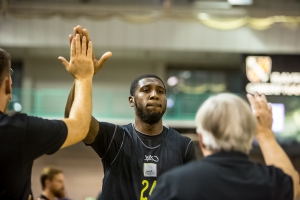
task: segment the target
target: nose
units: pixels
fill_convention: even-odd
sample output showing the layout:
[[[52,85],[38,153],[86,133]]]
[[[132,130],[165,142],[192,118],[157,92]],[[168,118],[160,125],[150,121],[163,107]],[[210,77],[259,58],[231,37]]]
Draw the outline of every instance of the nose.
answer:
[[[150,99],[154,100],[152,99],[157,100],[158,100],[158,96],[156,91],[154,90],[152,90],[150,94]]]

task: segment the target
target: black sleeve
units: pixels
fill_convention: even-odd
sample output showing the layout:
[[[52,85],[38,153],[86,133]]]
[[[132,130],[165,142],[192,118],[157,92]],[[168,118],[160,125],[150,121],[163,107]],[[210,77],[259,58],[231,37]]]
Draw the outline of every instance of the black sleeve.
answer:
[[[269,182],[270,186],[271,198],[269,199],[283,200],[281,199],[288,200],[293,200],[294,194],[293,181],[291,177],[283,172],[282,170],[273,166],[269,166],[268,168],[269,172]]]
[[[193,141],[190,139],[187,145],[186,150],[184,156],[184,164],[189,162],[192,161],[197,160],[197,158],[194,146]]]
[[[90,144],[95,151],[99,156],[105,164],[110,165],[118,153],[124,138],[124,132],[123,128],[117,125],[109,123],[103,122],[99,122],[99,126],[100,126],[99,132],[95,139],[95,141],[91,144]]]
[[[52,154],[59,150],[65,141],[67,137],[68,132],[66,124],[60,120],[49,120],[36,117],[32,117],[28,116],[27,119],[25,139],[23,150],[23,154],[26,161],[31,161],[45,154]]]

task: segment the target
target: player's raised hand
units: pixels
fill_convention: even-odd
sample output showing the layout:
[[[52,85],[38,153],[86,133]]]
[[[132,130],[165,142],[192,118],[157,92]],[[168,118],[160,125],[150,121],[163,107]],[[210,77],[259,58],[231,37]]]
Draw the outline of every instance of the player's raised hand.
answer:
[[[96,74],[103,66],[106,60],[112,56],[112,54],[111,52],[107,52],[103,54],[101,58],[98,61],[96,58],[93,52],[92,53],[92,57],[94,68],[94,74]],[[73,32],[74,36],[73,35],[69,35],[69,38],[70,44],[72,40],[76,34],[79,34],[80,37],[82,42],[83,42],[82,40],[83,36],[86,36],[86,41],[87,43],[91,40],[87,29],[81,29],[83,28],[79,25],[75,27],[74,26]]]
[[[253,111],[253,113],[257,119],[257,137],[258,135],[259,134],[270,134],[273,120],[272,117],[272,109],[271,104],[267,102],[266,96],[264,94],[260,95],[256,92],[253,94],[255,95],[247,94],[247,97],[249,101]],[[272,135],[273,137],[273,132]]]
[[[82,38],[82,42],[80,42],[80,35],[76,33],[76,37],[72,39],[70,51],[70,62],[69,62],[64,58],[60,56],[59,58],[62,62],[62,63],[66,68],[69,73],[72,74],[75,79],[81,79],[90,78],[94,75],[94,70],[92,58],[92,43],[90,40],[87,44],[86,42],[86,38],[84,35]]]

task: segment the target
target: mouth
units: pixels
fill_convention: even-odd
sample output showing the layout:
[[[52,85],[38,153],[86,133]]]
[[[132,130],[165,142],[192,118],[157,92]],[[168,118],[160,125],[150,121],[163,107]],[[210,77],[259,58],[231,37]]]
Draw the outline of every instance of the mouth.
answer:
[[[150,107],[161,107],[161,104],[155,103],[149,103],[145,106]]]

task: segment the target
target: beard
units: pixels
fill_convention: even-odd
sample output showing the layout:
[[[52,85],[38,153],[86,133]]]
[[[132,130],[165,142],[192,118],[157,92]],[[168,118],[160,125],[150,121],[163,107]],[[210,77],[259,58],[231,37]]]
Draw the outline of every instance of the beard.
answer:
[[[157,112],[149,112],[149,111],[145,109],[145,112],[142,107],[140,107],[135,101],[135,107],[136,113],[141,120],[146,123],[150,125],[152,125],[158,123],[160,121],[166,110],[166,105],[165,107],[161,113]]]
[[[64,188],[63,188],[59,190],[55,190],[53,189],[52,191],[53,195],[58,198],[64,198],[65,197]]]

